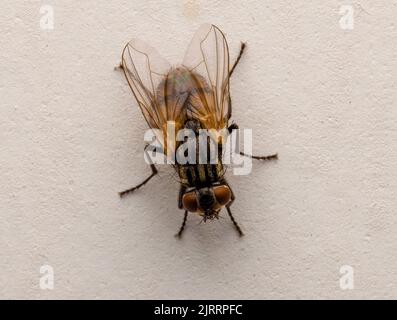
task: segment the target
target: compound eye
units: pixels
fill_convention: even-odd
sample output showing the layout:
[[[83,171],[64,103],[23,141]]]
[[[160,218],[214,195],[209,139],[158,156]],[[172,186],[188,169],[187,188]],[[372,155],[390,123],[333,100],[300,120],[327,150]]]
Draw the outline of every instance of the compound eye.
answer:
[[[231,198],[231,191],[229,187],[225,185],[219,185],[221,186],[217,186],[213,187],[213,192],[214,190],[215,197],[219,205],[223,206],[230,202]]]
[[[198,207],[196,194],[193,190],[193,192],[189,192],[184,194],[182,198],[182,202],[184,209],[190,212],[196,212]]]

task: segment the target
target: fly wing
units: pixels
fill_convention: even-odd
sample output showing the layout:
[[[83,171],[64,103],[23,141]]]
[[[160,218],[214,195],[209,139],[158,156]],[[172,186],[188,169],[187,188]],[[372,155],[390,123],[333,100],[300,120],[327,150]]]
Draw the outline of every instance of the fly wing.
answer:
[[[194,117],[199,118],[202,124],[208,129],[214,129],[219,130],[227,127],[228,120],[230,116],[229,85],[229,54],[227,42],[224,35],[220,29],[213,25],[206,24],[201,26],[194,36],[189,46],[184,59],[183,64],[191,73],[193,81],[197,89],[190,98],[192,102],[190,106],[190,110]]]
[[[171,69],[170,64],[159,55],[157,51],[142,41],[138,40],[131,40],[125,47],[122,54],[122,65],[125,76],[140,108],[150,128],[155,129],[155,133],[160,143],[162,144],[164,153],[175,145],[175,141],[168,142],[166,135],[167,131],[167,121],[173,121],[178,122],[182,111],[183,97],[176,99],[167,98],[174,94],[173,82],[168,82],[167,79]]]
[[[158,54],[156,50],[139,40],[131,40],[125,47],[122,54],[122,65],[124,73],[131,89],[150,128],[160,129],[166,119],[164,107],[158,103],[157,94],[157,88],[162,79],[165,77],[170,68],[169,63]]]

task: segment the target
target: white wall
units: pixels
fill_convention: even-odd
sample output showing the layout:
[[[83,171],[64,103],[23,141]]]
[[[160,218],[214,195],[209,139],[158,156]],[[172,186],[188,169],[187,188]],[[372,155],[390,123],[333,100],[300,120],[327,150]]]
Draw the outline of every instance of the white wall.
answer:
[[[367,298],[397,298],[396,138],[397,2],[388,0],[334,1],[298,0],[239,1],[192,0],[178,1],[76,1],[20,1],[2,1],[0,8],[1,71],[0,218],[0,298]],[[152,44],[169,60],[176,63],[182,59],[185,48],[194,32],[204,22],[216,23],[226,34],[233,58],[237,54],[240,41],[247,41],[248,49],[232,80],[233,118],[241,127],[254,129],[254,151],[279,152],[280,160],[276,163],[256,163],[251,176],[228,176],[237,196],[233,209],[247,236],[239,239],[225,213],[219,222],[199,224],[199,217],[190,216],[182,242],[172,237],[181,224],[183,212],[177,209],[177,186],[167,168],[142,190],[121,201],[116,193],[141,181],[150,171],[142,157],[144,121],[122,74],[114,71],[123,46],[130,38],[139,37]],[[39,286],[40,266],[49,264],[55,271],[54,290],[41,290]],[[339,23],[341,5],[353,5],[355,21],[354,30],[342,30]],[[354,267],[354,290],[342,290],[339,285],[340,269],[344,264]],[[50,4],[54,10],[54,30],[40,29],[40,6]]]

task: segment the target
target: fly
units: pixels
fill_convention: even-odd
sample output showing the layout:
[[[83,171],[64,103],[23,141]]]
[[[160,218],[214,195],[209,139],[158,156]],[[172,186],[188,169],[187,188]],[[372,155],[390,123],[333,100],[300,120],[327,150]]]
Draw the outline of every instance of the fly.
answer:
[[[227,41],[221,30],[215,26],[206,24],[197,31],[189,46],[182,64],[177,67],[173,67],[152,48],[140,40],[133,40],[128,43],[123,50],[121,68],[149,127],[156,130],[161,138],[162,144],[160,150],[166,156],[175,152],[181,144],[181,141],[171,140],[167,130],[169,123],[174,124],[176,132],[180,130],[189,130],[194,133],[188,139],[191,143],[199,145],[200,135],[201,130],[225,130],[229,134],[238,127],[235,123],[228,125],[232,112],[229,81],[247,46],[242,42],[238,57],[230,69],[229,62],[229,53]],[[236,198],[225,177],[226,167],[222,160],[224,140],[217,140],[217,161],[208,163],[198,163],[194,160],[183,163],[176,162],[172,164],[179,178],[180,186],[178,201],[178,208],[184,210],[183,222],[176,236],[180,238],[185,228],[188,212],[196,213],[202,217],[203,221],[218,219],[221,209],[225,208],[239,235],[243,235],[242,230],[232,214],[230,207]],[[149,182],[158,172],[155,164],[151,162],[150,166],[152,173],[142,182],[134,187],[119,193],[121,197],[133,192]],[[277,154],[269,156],[252,156],[240,152],[241,155],[260,160],[270,160],[277,159]],[[146,145],[144,152],[148,155],[149,149]],[[211,150],[209,145],[204,148]]]

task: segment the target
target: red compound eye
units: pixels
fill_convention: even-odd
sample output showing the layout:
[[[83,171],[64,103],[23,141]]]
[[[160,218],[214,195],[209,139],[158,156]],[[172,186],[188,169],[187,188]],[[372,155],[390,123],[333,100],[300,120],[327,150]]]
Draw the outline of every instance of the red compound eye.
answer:
[[[189,192],[184,194],[182,198],[182,201],[184,209],[190,212],[196,212],[198,207],[196,194],[193,190],[193,192]]]
[[[219,205],[223,206],[230,202],[231,198],[231,191],[229,187],[225,185],[222,185],[218,186],[214,186],[213,189],[215,196],[216,199]]]

